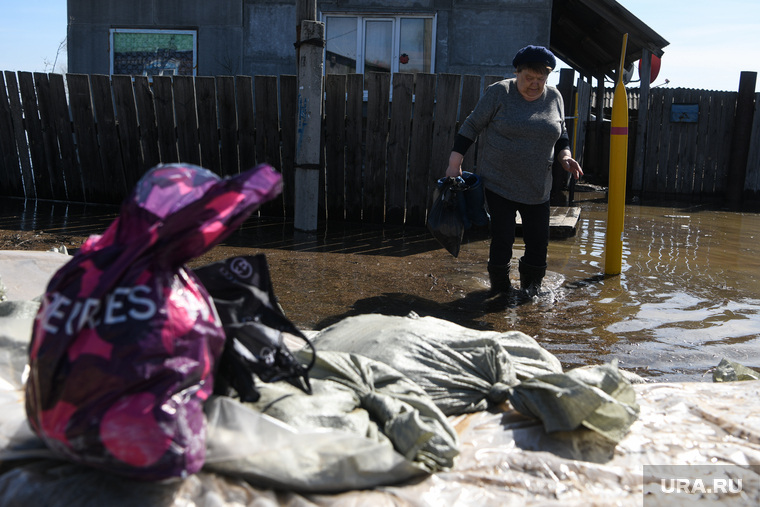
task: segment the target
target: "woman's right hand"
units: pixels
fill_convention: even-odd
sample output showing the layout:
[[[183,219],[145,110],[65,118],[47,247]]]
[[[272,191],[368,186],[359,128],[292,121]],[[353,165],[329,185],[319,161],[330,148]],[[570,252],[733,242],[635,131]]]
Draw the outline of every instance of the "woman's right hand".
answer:
[[[458,152],[452,151],[450,155],[449,163],[446,172],[446,177],[456,177],[461,176],[462,172],[461,166],[464,158],[464,156]]]

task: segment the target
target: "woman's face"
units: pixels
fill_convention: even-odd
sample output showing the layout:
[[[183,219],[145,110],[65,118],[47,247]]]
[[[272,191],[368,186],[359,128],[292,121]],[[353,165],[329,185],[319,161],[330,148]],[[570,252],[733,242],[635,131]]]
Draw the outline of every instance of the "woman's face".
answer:
[[[525,100],[529,101],[533,101],[540,97],[543,93],[546,82],[549,75],[526,68],[516,73],[517,83],[518,90]]]

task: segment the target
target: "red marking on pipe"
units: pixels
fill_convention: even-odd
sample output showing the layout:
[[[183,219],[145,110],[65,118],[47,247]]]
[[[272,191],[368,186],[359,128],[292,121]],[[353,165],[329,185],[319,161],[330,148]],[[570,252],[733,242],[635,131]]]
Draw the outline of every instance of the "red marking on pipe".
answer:
[[[611,127],[611,135],[627,135],[628,133],[628,127]]]

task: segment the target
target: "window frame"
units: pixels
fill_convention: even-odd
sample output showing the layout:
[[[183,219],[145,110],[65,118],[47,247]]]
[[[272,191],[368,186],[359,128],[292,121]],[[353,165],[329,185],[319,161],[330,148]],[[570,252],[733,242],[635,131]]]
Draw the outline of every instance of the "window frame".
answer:
[[[393,21],[393,36],[390,75],[404,71],[399,70],[401,27],[401,18],[408,18],[427,19],[431,20],[431,45],[430,68],[428,73],[435,74],[437,13],[401,13],[395,12],[391,13],[375,12],[320,12],[320,21],[326,24],[328,17],[341,17],[356,18],[357,22],[356,53],[356,74],[365,74],[365,50],[366,38],[365,29],[367,21]],[[326,65],[323,74],[328,74]],[[323,55],[326,60],[326,47]]]
[[[187,75],[197,76],[198,46],[198,29],[167,29],[145,28],[109,28],[109,69],[110,75],[114,75],[115,59],[114,35],[119,34],[124,34],[128,33],[137,34],[154,34],[158,33],[163,34],[192,35],[193,40],[192,59],[192,74],[180,74]],[[150,78],[157,74],[152,74],[147,76]]]

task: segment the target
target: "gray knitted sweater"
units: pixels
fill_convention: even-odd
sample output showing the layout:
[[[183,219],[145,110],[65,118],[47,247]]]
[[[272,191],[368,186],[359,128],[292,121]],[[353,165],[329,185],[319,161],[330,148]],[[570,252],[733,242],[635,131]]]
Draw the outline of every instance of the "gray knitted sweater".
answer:
[[[568,139],[564,118],[564,106],[562,97],[556,88],[546,85],[543,95],[534,101],[526,101],[518,91],[515,79],[507,79],[489,86],[471,114],[466,119],[458,133],[473,141],[480,135],[482,150],[478,155],[477,170],[485,188],[507,199],[526,204],[538,204],[549,200],[552,181],[552,167],[555,145],[560,138]]]

